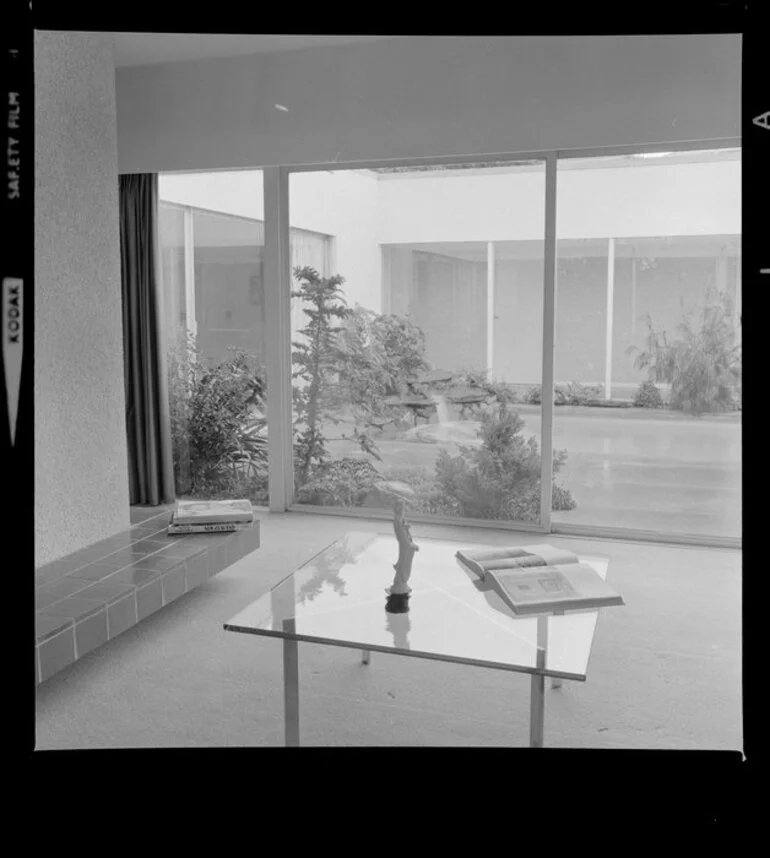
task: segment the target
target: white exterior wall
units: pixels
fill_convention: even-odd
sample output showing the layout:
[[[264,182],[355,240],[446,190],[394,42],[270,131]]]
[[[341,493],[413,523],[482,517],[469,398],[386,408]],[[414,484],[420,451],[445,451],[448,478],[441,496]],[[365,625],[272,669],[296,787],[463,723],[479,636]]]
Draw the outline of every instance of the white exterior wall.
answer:
[[[741,163],[737,161],[596,169],[559,169],[557,192],[557,233],[560,238],[592,238],[682,235],[741,234]],[[544,171],[516,173],[496,169],[486,174],[463,175],[456,172],[429,173],[404,178],[399,174],[386,174],[379,183],[379,241],[383,243],[542,240],[544,233]]]
[[[369,308],[379,311],[381,307],[381,261],[377,235],[378,183],[375,176],[355,171],[333,173],[324,172],[298,173],[290,176],[290,215],[292,227],[328,234],[334,237],[334,273],[341,273],[346,279],[344,287],[349,303],[359,302]],[[197,207],[264,221],[263,176],[262,171],[235,171],[231,172],[162,174],[159,183],[160,200]]]
[[[292,173],[290,180],[290,225],[330,235],[334,237],[334,270],[346,277],[345,291],[351,305],[358,302],[378,312],[383,310],[381,244],[409,244],[439,242],[542,240],[544,217],[544,173],[540,170],[516,173],[497,168],[485,173],[446,171],[408,176],[354,171]],[[562,239],[683,235],[741,234],[741,161],[737,160],[695,164],[649,164],[598,169],[574,168],[569,163],[559,172],[557,236]],[[160,180],[160,197],[164,200],[264,221],[262,171],[233,171],[229,172],[164,174]]]

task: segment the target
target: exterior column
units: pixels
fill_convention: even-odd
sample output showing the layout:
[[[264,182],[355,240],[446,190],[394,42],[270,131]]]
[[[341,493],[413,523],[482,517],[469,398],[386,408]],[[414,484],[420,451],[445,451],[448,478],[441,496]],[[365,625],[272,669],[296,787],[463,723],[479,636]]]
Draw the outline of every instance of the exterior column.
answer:
[[[553,490],[553,439],[555,328],[556,300],[556,219],[557,163],[555,154],[549,154],[546,159],[545,186],[544,262],[543,303],[541,402],[541,469],[540,486],[541,492],[540,525],[546,532],[550,532]]]
[[[612,351],[613,329],[614,295],[615,244],[615,238],[608,238],[608,247],[607,278],[606,312],[606,338],[605,361],[605,399],[611,399],[611,392]]]
[[[495,307],[495,265],[496,259],[494,242],[490,241],[487,244],[487,369],[490,375],[493,369],[494,357],[494,329]]]
[[[197,335],[197,327],[195,301],[195,280],[193,214],[192,209],[185,207],[183,211],[184,241],[184,269],[185,291],[185,317],[187,330],[194,335]]]
[[[736,329],[740,337],[741,333],[742,296],[741,271],[741,260],[740,255],[736,255],[736,285],[735,298],[734,315]]]
[[[294,485],[292,444],[291,307],[290,237],[288,203],[288,171],[284,168],[270,167],[264,169],[265,253],[266,366],[268,382],[267,395],[269,507],[271,511],[285,511],[292,502]]]
[[[636,301],[637,273],[635,248],[632,248],[631,267],[631,343],[635,344],[636,336]]]

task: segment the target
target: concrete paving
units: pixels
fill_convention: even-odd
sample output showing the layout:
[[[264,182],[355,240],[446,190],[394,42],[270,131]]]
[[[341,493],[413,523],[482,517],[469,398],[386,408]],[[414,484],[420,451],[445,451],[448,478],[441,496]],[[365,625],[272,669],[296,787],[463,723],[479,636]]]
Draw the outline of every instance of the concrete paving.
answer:
[[[572,492],[578,506],[574,510],[553,513],[554,522],[632,528],[703,535],[736,537],[741,535],[741,424],[739,415],[691,418],[665,412],[657,418],[638,410],[608,411],[586,408],[554,411],[554,448],[568,450],[568,460],[557,476],[558,483]],[[427,431],[384,434],[376,440],[384,461],[380,467],[422,466],[432,471],[440,448],[455,455],[460,451],[455,443],[446,440],[438,424],[433,424]],[[532,408],[520,412],[525,421],[525,432],[540,439],[541,415]],[[335,456],[356,454],[354,447],[344,442],[334,442],[328,447]],[[420,435],[435,442],[420,441]]]

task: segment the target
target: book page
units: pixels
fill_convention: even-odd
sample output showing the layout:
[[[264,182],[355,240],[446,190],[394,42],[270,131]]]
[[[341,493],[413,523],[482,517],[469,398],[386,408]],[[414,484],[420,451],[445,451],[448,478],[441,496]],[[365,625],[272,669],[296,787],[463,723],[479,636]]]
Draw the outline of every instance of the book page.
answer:
[[[579,594],[563,574],[555,570],[550,569],[546,572],[518,573],[511,575],[499,573],[495,576],[503,588],[516,603],[554,601],[579,598]]]

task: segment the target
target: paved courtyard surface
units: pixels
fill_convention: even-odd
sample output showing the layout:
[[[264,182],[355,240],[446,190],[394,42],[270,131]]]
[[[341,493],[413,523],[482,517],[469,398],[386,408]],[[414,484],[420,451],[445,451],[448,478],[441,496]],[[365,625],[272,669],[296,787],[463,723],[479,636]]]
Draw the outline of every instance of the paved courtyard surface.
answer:
[[[575,510],[553,513],[553,521],[718,536],[741,536],[741,418],[733,416],[693,419],[666,413],[657,418],[636,412],[597,413],[597,409],[582,409],[583,413],[570,413],[556,408],[554,424],[554,448],[568,450],[567,462],[557,476],[557,482],[572,492],[578,506]],[[456,455],[459,448],[446,437],[472,436],[472,426],[451,422],[446,430],[434,423],[425,431],[400,433],[400,437],[383,436],[376,441],[384,461],[379,467],[421,466],[431,470],[441,447]],[[540,438],[540,414],[522,410],[526,432]],[[336,442],[328,446],[335,457],[354,453],[351,444]]]

